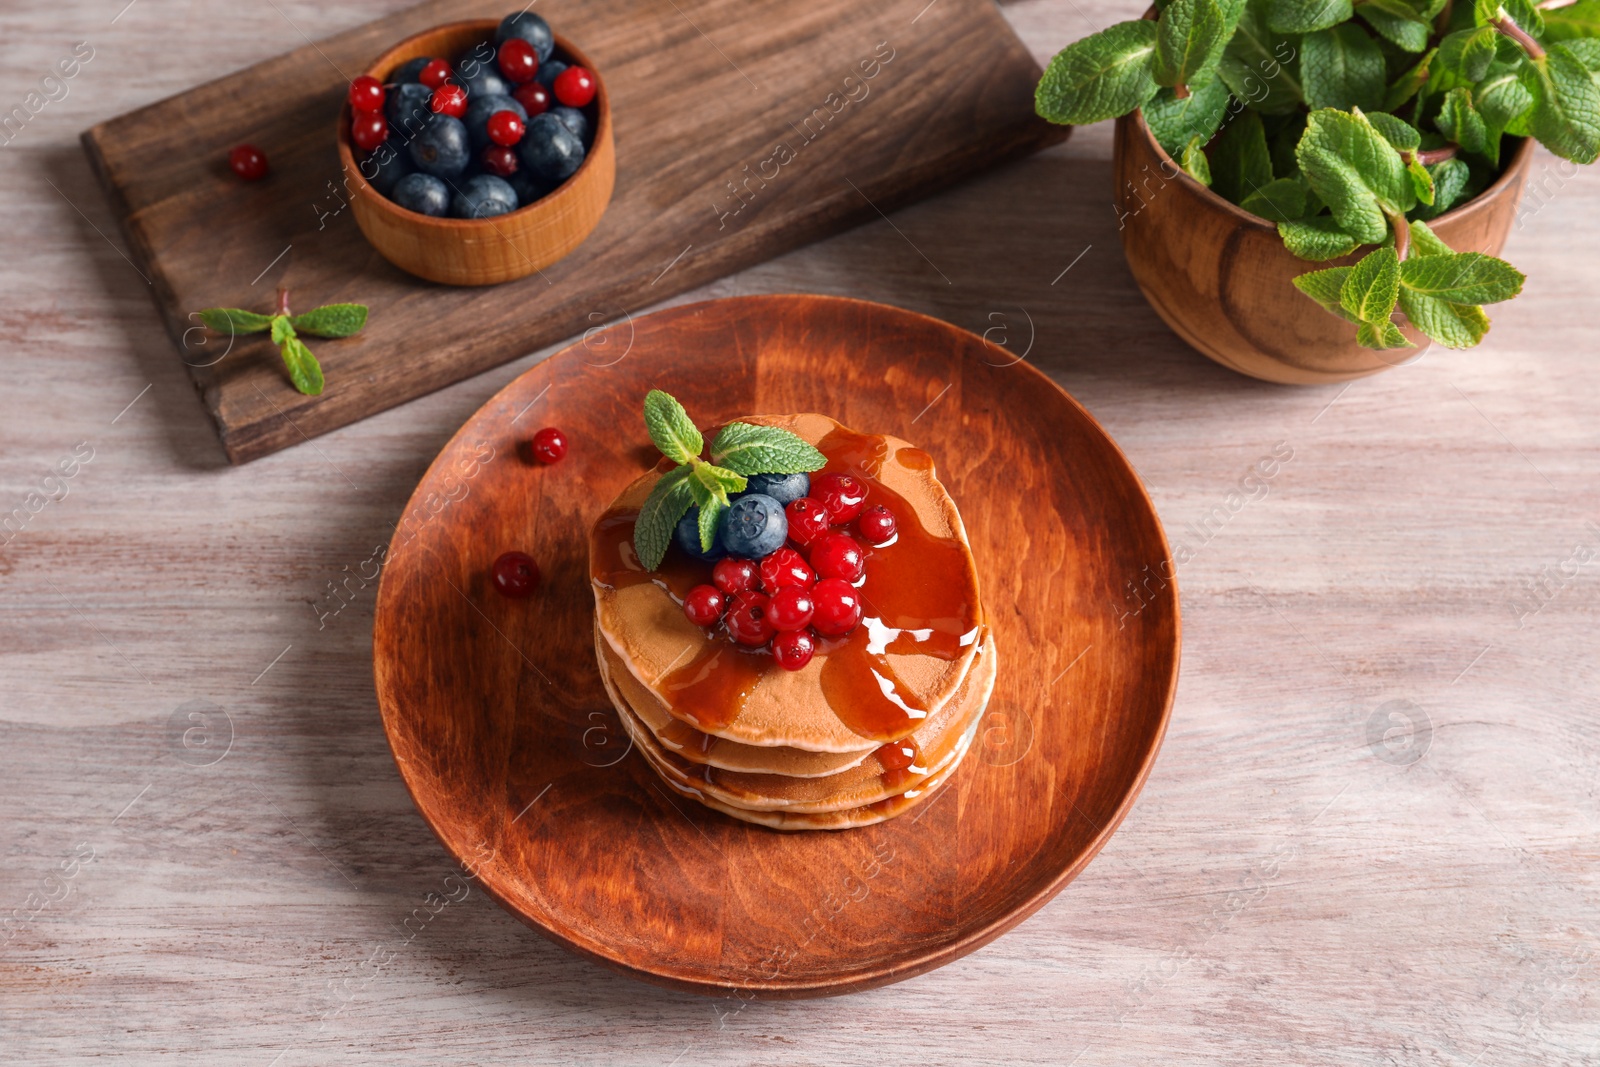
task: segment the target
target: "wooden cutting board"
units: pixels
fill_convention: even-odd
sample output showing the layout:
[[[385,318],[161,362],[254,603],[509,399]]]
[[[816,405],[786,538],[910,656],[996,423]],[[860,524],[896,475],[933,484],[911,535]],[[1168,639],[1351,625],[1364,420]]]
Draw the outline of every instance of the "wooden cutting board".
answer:
[[[305,47],[90,129],[82,138],[232,462],[248,461],[345,425],[868,219],[1066,136],[1033,114],[1032,92],[1040,70],[990,0],[919,0],[871,5],[848,0],[545,0],[538,10],[593,58],[612,95],[618,165],[615,196],[597,231],[570,257],[526,279],[482,289],[451,288],[421,281],[391,266],[369,247],[344,204],[334,130],[347,82],[394,41],[437,24],[507,12],[509,0],[435,0]],[[302,397],[289,385],[276,350],[261,336],[207,344],[189,313],[214,305],[269,310],[277,286],[288,287],[296,310],[339,300],[369,304],[369,325],[354,339],[313,342],[328,381],[322,397]],[[248,140],[265,150],[273,173],[257,184],[240,183],[225,168],[227,149]]]

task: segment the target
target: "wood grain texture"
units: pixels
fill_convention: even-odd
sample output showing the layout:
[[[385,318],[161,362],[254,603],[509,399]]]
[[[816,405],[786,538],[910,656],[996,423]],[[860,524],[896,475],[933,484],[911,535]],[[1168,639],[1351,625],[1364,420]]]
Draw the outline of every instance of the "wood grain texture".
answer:
[[[1178,675],[1178,603],[1165,539],[1138,478],[1089,414],[1025,362],[949,324],[882,305],[814,296],[760,296],[675,307],[573,345],[514,380],[461,428],[418,486],[406,511],[438,516],[395,532],[378,596],[373,650],[380,708],[399,769],[425,818],[460,863],[474,863],[484,889],[554,940],[627,973],[693,992],[750,997],[834,996],[920,975],[986,944],[1037,910],[1085,866],[1123,819],[1155,756]],[[933,456],[943,483],[962,510],[1002,667],[973,751],[944,789],[903,817],[853,831],[782,834],[705,810],[672,794],[628,742],[594,663],[588,531],[612,500],[659,459],[643,429],[642,400],[652,387],[673,393],[701,426],[721,425],[742,415],[824,411],[862,432],[901,436]],[[494,592],[488,571],[502,551],[531,553],[544,575],[533,598],[512,602]],[[530,433],[524,419],[560,427],[571,443],[567,457],[549,466],[520,457]],[[1148,604],[1129,612],[1122,597],[1153,575]],[[594,358],[619,346],[623,328],[630,348],[621,361]],[[913,423],[936,396],[942,418]]]
[[[470,415],[546,350],[258,462],[229,469],[76,138],[92,124],[400,9],[404,0],[131,6],[64,1],[0,8],[9,107],[86,37],[96,58],[0,152],[8,381],[0,393],[0,514],[10,513],[83,440],[96,456],[0,550],[0,924],[0,1043],[7,1061],[43,1066],[601,1065],[881,1064],[886,1055],[928,1064],[1406,1067],[1567,1067],[1593,1059],[1600,1037],[1595,931],[1600,928],[1600,668],[1593,658],[1600,580],[1594,563],[1562,567],[1600,519],[1600,400],[1588,385],[1600,331],[1579,309],[1600,284],[1600,173],[1538,153],[1504,256],[1529,277],[1483,344],[1343,385],[1286,389],[1247,379],[1195,353],[1148,307],[1118,249],[1110,123],[842,235],[726,277],[677,299],[805,290],[869,298],[918,310],[1003,342],[1077,397],[1119,443],[1149,489],[1181,562],[1185,658],[1170,728],[1139,801],[1105,849],[1064,892],[1005,936],[953,964],[876,992],[822,1001],[709,1000],[620,977],[548,942],[477,889],[434,913],[455,864],[417,813],[385,742],[371,674],[372,563],[430,462]],[[1145,6],[1104,0],[1018,0],[1003,11],[1036,60]],[[1368,741],[1372,716],[1396,699],[1420,708],[1420,730],[1391,740]],[[220,706],[211,737],[232,747],[207,767],[191,721],[173,714],[194,699]],[[95,847],[65,896],[32,913],[29,895],[53,893],[79,842]],[[946,1],[901,4],[897,40],[923,34]],[[1249,474],[1281,441],[1294,455],[1271,480]],[[724,51],[735,43],[676,0]],[[943,399],[916,418],[916,432],[942,418]]]
[[[1032,114],[1032,88],[1039,69],[988,0],[940,0],[913,25],[895,8],[826,0],[798,7],[781,1],[713,0],[691,17],[672,0],[553,0],[539,10],[604,73],[615,120],[617,171],[614,199],[597,229],[571,256],[507,286],[469,294],[421,282],[376,256],[349,213],[334,133],[348,78],[409,35],[461,19],[503,15],[501,0],[436,0],[267,61],[89,130],[84,139],[169,328],[234,463],[257,458],[408,400],[745,266],[841,230],[1065,135]],[[359,336],[317,348],[329,383],[321,397],[303,397],[291,388],[268,342],[243,339],[221,358],[192,331],[191,312],[214,306],[254,306],[273,283],[318,303],[356,300],[372,307],[368,326]],[[242,185],[221,166],[228,149],[247,136],[268,155],[274,174],[260,183]]]

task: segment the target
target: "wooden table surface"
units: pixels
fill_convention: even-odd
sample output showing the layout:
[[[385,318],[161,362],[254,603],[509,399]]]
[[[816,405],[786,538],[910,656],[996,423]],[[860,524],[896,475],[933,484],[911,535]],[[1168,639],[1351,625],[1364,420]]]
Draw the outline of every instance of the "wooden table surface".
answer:
[[[1539,155],[1524,216],[1505,253],[1530,279],[1477,351],[1445,353],[1346,387],[1287,389],[1244,380],[1188,351],[1144,304],[1123,264],[1111,205],[1109,126],[1088,128],[1043,155],[682,298],[785,290],[859,295],[931,313],[1009,344],[1085,403],[1130,454],[1186,560],[1180,569],[1187,649],[1171,730],[1139,803],[1104,853],[1048,907],[994,944],[929,976],[839,1001],[719,1002],[647,987],[566,955],[459,880],[402,789],[378,722],[370,668],[373,557],[430,458],[473,409],[544,352],[242,469],[228,467],[76,141],[87,125],[394,9],[386,0],[344,4],[60,0],[0,12],[7,55],[0,108],[9,110],[84,39],[94,56],[0,151],[0,314],[9,355],[0,404],[0,511],[51,498],[0,549],[0,789],[0,1045],[5,1063],[276,1064],[591,1063],[1583,1064],[1600,1058],[1600,667],[1600,417],[1592,314],[1600,243],[1600,176]],[[1024,0],[1004,10],[1041,62],[1070,39],[1140,11],[1142,2]],[[904,3],[908,36],[925,0]],[[348,603],[329,590],[350,575]]]

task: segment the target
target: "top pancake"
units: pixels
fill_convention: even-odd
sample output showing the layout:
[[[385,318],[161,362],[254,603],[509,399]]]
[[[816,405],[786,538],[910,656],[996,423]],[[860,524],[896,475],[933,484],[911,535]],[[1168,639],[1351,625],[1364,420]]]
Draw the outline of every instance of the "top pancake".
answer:
[[[610,584],[595,579],[596,625],[612,651],[638,682],[651,691],[674,716],[708,734],[749,745],[784,746],[814,752],[867,752],[882,742],[851,730],[832,708],[821,679],[828,656],[819,654],[801,671],[784,671],[769,661],[737,711],[716,722],[702,722],[684,709],[665,682],[674,670],[708,651],[711,643],[728,647],[727,639],[690,623],[665,580]],[[929,457],[898,437],[883,436],[873,458],[878,469],[866,471],[903,500],[911,515],[895,515],[904,531],[909,519],[934,537],[959,546],[959,553],[947,556],[949,571],[938,579],[957,588],[971,608],[972,639],[950,660],[915,652],[884,657],[911,703],[934,715],[960,686],[976,655],[979,616],[977,578],[959,511],[937,478]],[[826,415],[751,416],[737,421],[779,426],[818,446],[833,432],[856,436]],[[646,473],[622,492],[607,513],[641,507],[662,471]],[[870,607],[874,596],[871,561],[862,593]],[[825,470],[862,473],[846,464],[831,461]],[[599,539],[591,538],[591,557],[598,557]],[[893,603],[880,605],[885,616],[895,614]],[[729,647],[728,655],[752,655]],[[708,564],[700,581],[710,581]],[[638,568],[630,549],[624,555]]]

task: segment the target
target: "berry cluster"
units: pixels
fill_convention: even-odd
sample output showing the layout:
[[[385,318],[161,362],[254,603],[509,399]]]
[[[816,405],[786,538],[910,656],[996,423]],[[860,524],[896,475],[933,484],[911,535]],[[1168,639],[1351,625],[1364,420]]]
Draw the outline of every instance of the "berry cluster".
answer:
[[[691,622],[707,629],[721,624],[733,641],[750,648],[769,646],[775,660],[786,670],[800,670],[812,659],[819,637],[844,637],[862,621],[862,604],[858,589],[864,581],[866,556],[860,541],[883,546],[895,537],[895,517],[883,504],[864,510],[867,486],[849,474],[824,474],[813,480],[804,474],[751,476],[745,491],[733,497],[711,554],[700,550],[697,512],[692,512],[678,525],[677,544],[696,558],[714,561],[711,583],[694,586],[684,599],[684,612]]]
[[[488,218],[516,210],[552,192],[575,173],[591,148],[597,83],[591,72],[553,58],[555,40],[545,19],[525,11],[504,18],[491,40],[482,42],[452,63],[440,58],[418,57],[398,67],[386,85],[367,75],[355,79],[349,90],[351,142],[362,151],[361,173],[376,190],[404,208],[429,216]]]

